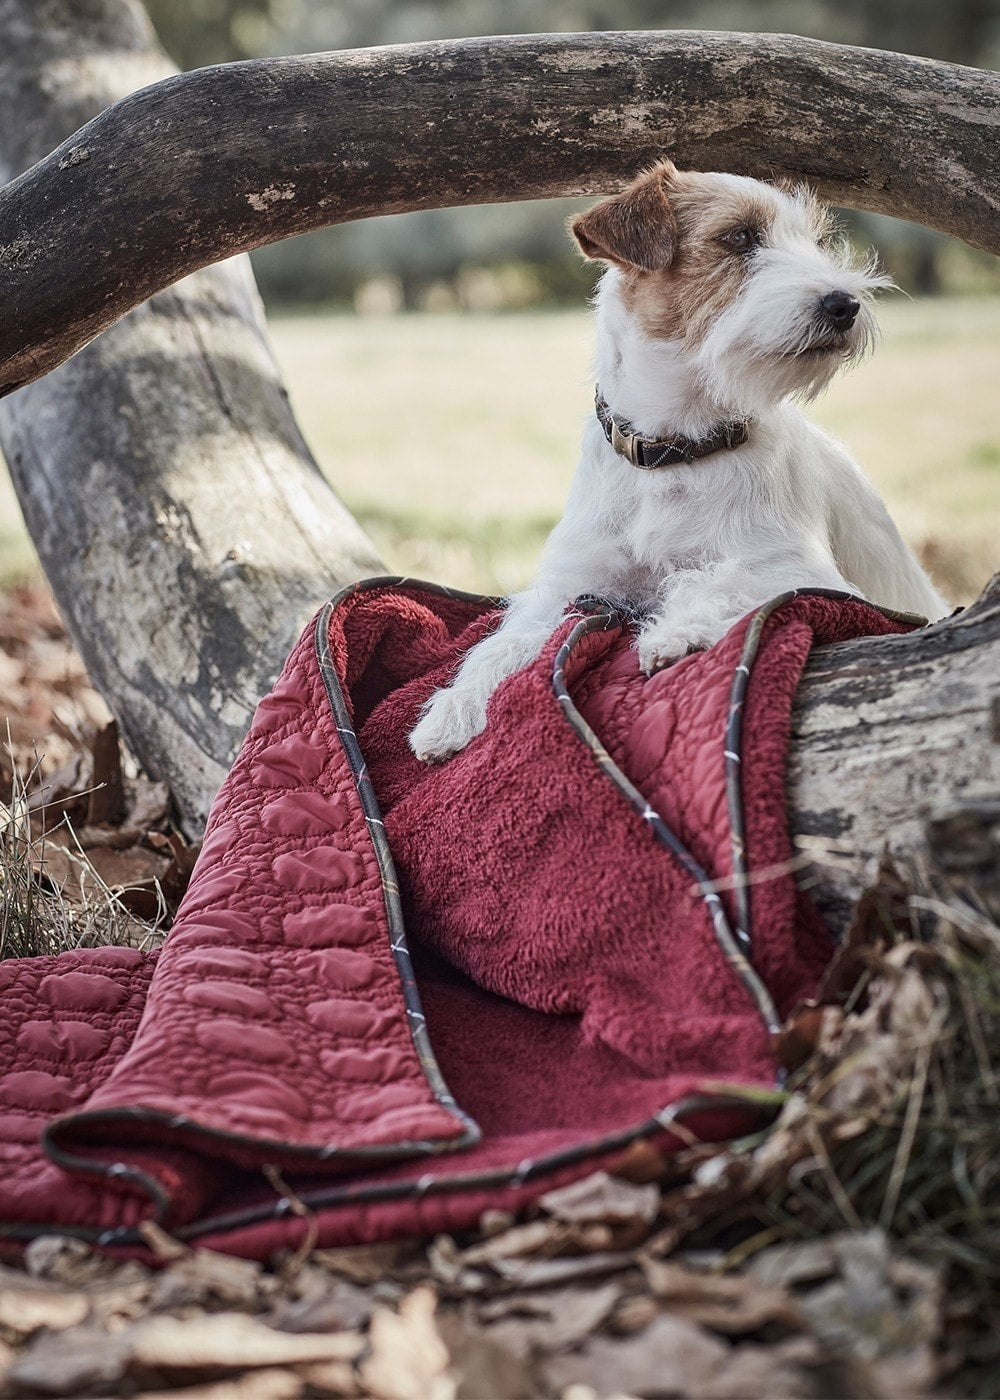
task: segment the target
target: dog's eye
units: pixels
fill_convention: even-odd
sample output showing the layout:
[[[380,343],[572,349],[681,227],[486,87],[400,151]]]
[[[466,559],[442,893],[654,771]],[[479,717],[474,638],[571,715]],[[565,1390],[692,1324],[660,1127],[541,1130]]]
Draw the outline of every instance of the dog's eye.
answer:
[[[738,226],[720,235],[718,241],[731,252],[741,254],[750,252],[759,245],[760,236],[758,231],[748,226]]]

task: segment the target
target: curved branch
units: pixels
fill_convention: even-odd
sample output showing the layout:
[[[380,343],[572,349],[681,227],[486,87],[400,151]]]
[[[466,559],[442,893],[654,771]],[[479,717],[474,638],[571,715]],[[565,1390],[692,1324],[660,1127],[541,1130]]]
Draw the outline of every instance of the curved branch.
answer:
[[[44,375],[145,298],[199,267],[306,230],[366,216],[431,207],[605,191],[621,186],[641,164],[666,152],[683,165],[769,176],[804,176],[833,202],[914,219],[1000,253],[1000,176],[995,157],[1000,101],[1000,75],[938,62],[784,36],[673,32],[527,36],[423,44],[223,65],[169,78],[117,102],[0,194],[0,394]]]

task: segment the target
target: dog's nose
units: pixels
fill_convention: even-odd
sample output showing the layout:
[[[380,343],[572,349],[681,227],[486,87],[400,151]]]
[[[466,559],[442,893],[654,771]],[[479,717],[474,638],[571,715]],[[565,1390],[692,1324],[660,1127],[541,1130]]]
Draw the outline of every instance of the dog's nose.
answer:
[[[847,331],[853,324],[860,309],[859,301],[846,292],[838,290],[827,294],[819,300],[819,309],[822,319],[837,331]]]

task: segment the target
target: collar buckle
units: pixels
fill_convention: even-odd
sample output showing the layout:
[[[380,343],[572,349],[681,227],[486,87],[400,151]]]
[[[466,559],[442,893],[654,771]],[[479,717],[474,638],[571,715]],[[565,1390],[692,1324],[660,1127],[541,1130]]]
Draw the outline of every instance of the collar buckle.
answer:
[[[611,428],[610,437],[610,443],[614,450],[629,461],[634,466],[640,466],[639,455],[639,440],[636,434],[623,431],[614,415],[609,415]]]
[[[732,450],[748,442],[751,419],[725,422],[714,429],[707,437],[695,440],[682,436],[673,440],[653,440],[644,438],[630,429],[631,425],[623,426],[611,411],[598,386],[595,392],[595,410],[606,439],[615,452],[635,467],[647,471],[682,464],[689,465],[723,449]]]

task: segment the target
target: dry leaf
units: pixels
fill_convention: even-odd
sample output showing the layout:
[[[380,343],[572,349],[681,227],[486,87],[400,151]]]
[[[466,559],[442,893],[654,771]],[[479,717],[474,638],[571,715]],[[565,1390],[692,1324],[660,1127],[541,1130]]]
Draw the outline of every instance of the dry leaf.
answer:
[[[117,722],[113,719],[98,730],[92,741],[92,772],[91,789],[88,796],[87,823],[93,825],[107,824],[120,825],[125,813],[125,797],[118,729]]]
[[[120,1335],[128,1344],[130,1361],[136,1366],[168,1372],[240,1370],[326,1360],[352,1361],[364,1350],[363,1338],[352,1333],[294,1335],[276,1331],[254,1318],[236,1311],[179,1318],[160,1316],[144,1319]]]
[[[656,1217],[660,1203],[660,1192],[655,1184],[638,1185],[612,1176],[605,1172],[598,1172],[583,1179],[549,1192],[539,1199],[540,1207],[555,1218],[567,1222],[624,1222],[637,1220],[649,1225]]]
[[[39,814],[46,827],[55,825],[62,815],[68,814],[75,823],[85,816],[89,800],[84,791],[90,784],[90,760],[81,752],[75,752],[69,759],[29,793],[27,801],[30,812]]]
[[[847,1351],[866,1360],[884,1359],[896,1353],[911,1353],[935,1340],[940,1330],[940,1277],[936,1271],[907,1261],[905,1272],[897,1281],[889,1243],[882,1231],[844,1233],[830,1240],[840,1276],[801,1296],[800,1304],[818,1338],[834,1350]]]
[[[166,783],[153,780],[141,774],[136,781],[126,816],[123,825],[136,832],[145,833],[159,826],[166,821],[170,808],[170,793]]]
[[[450,1359],[449,1353],[435,1323],[436,1298],[432,1290],[421,1286],[401,1301],[398,1314],[381,1307],[373,1313],[369,1337],[371,1352],[360,1367],[363,1383],[378,1400],[456,1400],[456,1383],[448,1371]]]
[[[644,1294],[635,1294],[622,1298],[616,1307],[610,1320],[611,1330],[617,1334],[626,1335],[636,1332],[647,1326],[656,1316],[659,1310],[655,1300]]]
[[[464,1251],[461,1257],[465,1265],[486,1265],[494,1267],[502,1260],[543,1251],[547,1253],[556,1253],[566,1236],[545,1219],[529,1223],[515,1226],[510,1229]]]
[[[414,1241],[403,1239],[367,1245],[336,1248],[315,1249],[309,1258],[313,1264],[359,1285],[373,1284],[397,1275],[401,1268],[414,1257]]]
[[[433,1278],[446,1286],[449,1295],[483,1293],[489,1286],[490,1276],[487,1272],[467,1267],[464,1254],[450,1236],[437,1236],[427,1248],[427,1258]]]
[[[671,1165],[671,1156],[666,1156],[647,1139],[642,1138],[634,1141],[626,1148],[614,1169],[613,1177],[638,1184],[644,1184],[661,1180],[665,1172],[669,1170]]]
[[[555,1258],[500,1259],[495,1264],[496,1271],[511,1284],[527,1288],[541,1288],[557,1286],[585,1278],[594,1278],[628,1269],[636,1262],[632,1253],[610,1252]]]
[[[53,1234],[40,1236],[29,1242],[24,1249],[23,1262],[29,1276],[69,1285],[80,1286],[98,1279],[105,1279],[117,1286],[133,1284],[150,1278],[150,1270],[136,1261],[119,1262],[96,1252],[89,1243],[73,1237]],[[20,1272],[11,1271],[10,1283],[13,1287]]]
[[[288,1300],[267,1319],[271,1325],[281,1330],[295,1333],[314,1331],[355,1331],[367,1325],[372,1311],[372,1300],[368,1293],[344,1280],[333,1278],[319,1270],[311,1269],[304,1293],[301,1280],[296,1282],[302,1296],[294,1300]]]
[[[579,1352],[554,1357],[543,1363],[542,1372],[549,1386],[558,1393],[574,1383],[590,1385],[598,1396],[626,1395],[635,1396],[703,1397],[713,1394],[709,1387],[729,1356],[728,1347],[691,1322],[661,1314],[643,1331],[625,1339],[595,1338]]]
[[[125,1374],[129,1357],[129,1344],[125,1333],[110,1335],[96,1328],[80,1327],[54,1335],[39,1335],[14,1361],[6,1376],[7,1387],[15,1393],[74,1398],[94,1391],[112,1394]]]
[[[191,1248],[175,1237],[154,1221],[143,1221],[138,1224],[138,1231],[147,1247],[151,1250],[156,1260],[162,1263],[173,1262],[186,1258],[192,1253]]]
[[[507,1347],[491,1332],[484,1332],[471,1326],[468,1320],[452,1314],[442,1314],[438,1325],[451,1359],[450,1371],[455,1383],[455,1400],[530,1400],[538,1394],[528,1367],[518,1351]]]
[[[289,1370],[266,1369],[227,1380],[177,1389],[139,1391],[133,1400],[298,1400],[305,1388],[305,1378]]]
[[[266,1297],[275,1291],[276,1283],[273,1276],[265,1275],[260,1263],[207,1250],[185,1253],[157,1276],[153,1283],[150,1304],[154,1310],[167,1310],[195,1304],[219,1304],[239,1308],[257,1308]]]
[[[651,1291],[668,1305],[671,1312],[727,1335],[754,1332],[769,1322],[778,1322],[800,1331],[804,1324],[803,1313],[783,1288],[765,1287],[758,1280],[739,1274],[722,1275],[700,1272],[681,1265],[642,1257],[640,1262]]]
[[[479,1218],[479,1231],[485,1237],[490,1237],[501,1234],[510,1229],[516,1222],[516,1216],[511,1211],[496,1209],[487,1209]]]
[[[0,1288],[0,1326],[23,1337],[42,1328],[56,1331],[76,1326],[86,1318],[90,1305],[85,1294],[33,1288],[5,1288]]]
[[[942,1371],[941,1359],[926,1342],[903,1355],[897,1354],[889,1358],[872,1362],[869,1368],[873,1391],[883,1400],[915,1400],[919,1397],[932,1396],[938,1393],[937,1384]]]
[[[814,1375],[822,1358],[814,1340],[807,1337],[794,1337],[770,1346],[755,1345],[745,1343],[733,1348],[697,1400],[717,1400],[773,1400],[777,1397],[794,1397],[799,1400],[818,1395],[840,1394],[863,1395],[865,1391],[852,1387],[820,1388]],[[894,1400],[903,1400],[898,1394]]]
[[[522,1300],[527,1306],[519,1317],[515,1306],[502,1320],[489,1327],[488,1335],[511,1352],[523,1356],[531,1352],[553,1353],[574,1347],[596,1331],[613,1310],[621,1295],[622,1287],[618,1281],[591,1288],[569,1288],[553,1290],[530,1301]]]
[[[837,1271],[834,1242],[827,1238],[774,1245],[753,1256],[746,1268],[750,1278],[765,1287],[789,1287],[828,1278]]]
[[[344,1362],[322,1362],[296,1367],[296,1373],[307,1384],[309,1396],[316,1394],[324,1396],[345,1397],[358,1397],[362,1394],[359,1382],[353,1366]]]

